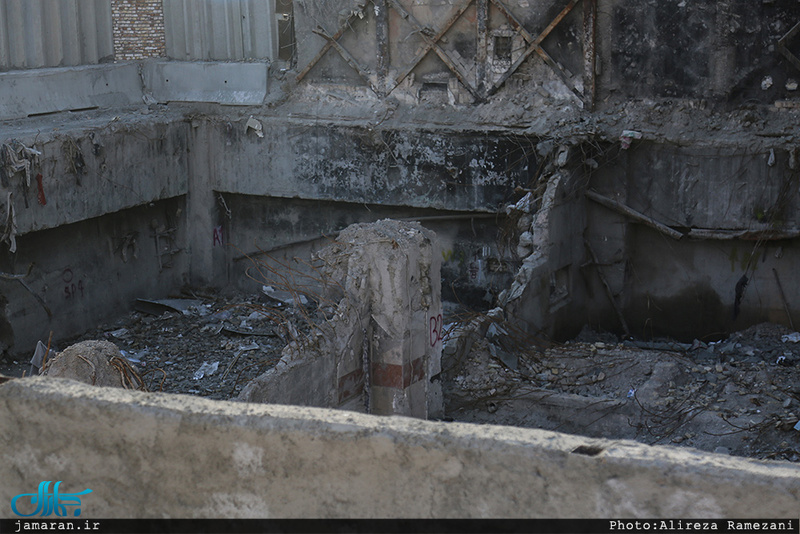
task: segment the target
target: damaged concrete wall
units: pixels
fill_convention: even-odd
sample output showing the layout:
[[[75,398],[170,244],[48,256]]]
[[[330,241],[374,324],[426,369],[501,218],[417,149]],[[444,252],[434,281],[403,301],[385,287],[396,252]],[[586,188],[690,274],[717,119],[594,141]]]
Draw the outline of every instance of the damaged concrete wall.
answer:
[[[352,127],[316,123],[304,120],[292,121],[254,116],[262,122],[264,136],[260,137],[246,128],[244,122],[213,125],[211,144],[224,148],[215,161],[216,189],[222,192],[290,198],[311,198],[344,202],[491,212],[497,211],[514,187],[525,184],[536,169],[536,155],[528,139],[509,135],[490,135],[470,132],[396,128]]]
[[[499,295],[498,302],[506,308],[510,316],[525,323],[528,330],[557,338],[565,338],[575,334],[582,325],[579,318],[585,303],[585,295],[580,279],[581,268],[585,262],[585,252],[583,246],[583,235],[587,222],[585,218],[579,183],[582,175],[561,169],[546,178],[546,187],[540,199],[529,193],[509,209],[519,233],[517,253],[521,260],[521,264],[510,287]]]
[[[796,147],[788,145],[753,147],[746,151],[734,146],[700,145],[681,147],[643,140],[626,150],[623,143],[603,145],[603,156],[591,166],[564,168],[549,178],[540,198],[530,193],[508,208],[518,225],[517,246],[522,263],[510,288],[500,295],[500,303],[530,330],[561,338],[572,336],[585,324],[640,338],[671,336],[688,341],[697,338],[717,339],[756,323],[770,321],[793,327],[800,297],[794,263],[797,253],[798,165]]]
[[[417,224],[383,220],[375,223],[353,225],[341,232],[333,244],[319,252],[324,285],[331,296],[321,296],[322,301],[344,294],[329,317],[319,323],[307,334],[297,334],[295,340],[285,349],[278,365],[246,386],[238,399],[249,402],[286,403],[310,406],[337,407],[377,414],[402,414],[425,418],[442,416],[443,411],[441,385],[435,378],[441,371],[441,352],[443,333],[439,249],[434,235]]]
[[[244,121],[209,124],[210,146],[224,147],[213,161],[214,190],[223,194],[227,206],[215,223],[226,242],[236,247],[228,250],[229,260],[268,249],[337,233],[350,223],[387,217],[398,218],[420,217],[424,225],[443,237],[442,254],[446,295],[450,301],[485,307],[510,281],[512,271],[497,228],[505,215],[501,208],[517,186],[526,186],[536,174],[539,163],[535,140],[518,135],[498,135],[476,132],[407,129],[401,125],[382,128],[322,125],[304,120],[289,121],[261,117],[264,138],[245,128]],[[230,280],[245,288],[249,282],[240,276],[248,261],[239,259],[244,265],[229,269]],[[300,249],[284,250],[287,258],[300,254]],[[305,215],[310,208],[317,214],[314,218]]]
[[[392,1],[374,10],[365,3],[344,0],[335,2],[300,2],[296,19],[299,77],[321,83],[361,86],[378,96],[389,94],[404,101],[462,104],[494,98],[496,92],[511,97],[511,89],[540,95],[549,105],[565,100],[592,106],[595,100],[619,102],[629,98],[678,98],[701,99],[725,105],[756,101],[766,104],[791,97],[798,84],[797,34],[791,32],[800,10],[793,0],[762,2],[725,1],[712,3],[678,1],[629,3],[617,0],[531,4],[525,0],[428,3]],[[508,81],[509,92],[502,91]]]
[[[486,100],[502,88],[513,73],[515,81],[557,100],[590,101],[594,75],[589,68],[588,81],[584,77],[586,59],[579,44],[584,33],[584,20],[594,16],[594,3],[586,2],[576,9],[576,1],[566,5],[530,5],[528,1],[497,2],[474,1],[434,3],[394,1],[371,8],[366,3],[342,0],[337,2],[300,2],[296,10],[295,29],[297,37],[299,82],[308,75],[315,83],[365,86],[376,96],[390,95],[404,102],[464,104]],[[549,46],[550,54],[538,47],[538,53],[546,58],[546,64],[524,61],[547,37],[558,46]]]
[[[93,492],[82,498],[82,517],[276,518],[519,517],[637,517],[730,518],[743,517],[795,518],[800,501],[800,470],[795,466],[622,441],[606,441],[528,429],[452,423],[444,424],[405,418],[379,418],[362,414],[310,408],[219,402],[179,395],[147,394],[112,388],[98,388],[70,381],[39,379],[11,380],[0,386],[0,445],[6,453],[0,468],[0,502],[6,503],[2,515],[12,517],[8,504],[16,494],[32,492],[56,470],[64,488],[77,492],[90,487]]]
[[[686,339],[703,335],[720,336],[758,322],[771,321],[790,325],[797,311],[798,285],[794,263],[797,253],[798,168],[795,147],[742,150],[707,147],[673,147],[644,142],[627,152],[614,169],[601,170],[593,176],[590,187],[677,231],[671,238],[594,202],[589,203],[590,239],[601,257],[602,268],[626,313],[633,334],[644,337],[667,334]],[[589,313],[597,321],[597,311]]]
[[[800,9],[795,1],[744,2],[729,0],[717,2],[689,2],[676,0],[632,3],[615,0],[601,3],[598,32],[603,67],[599,82],[599,98],[662,97],[693,98],[733,104],[756,101],[769,104],[792,96],[800,75],[787,55],[783,55],[781,41],[797,22]],[[787,43],[793,55],[797,53],[797,40],[790,38]]]
[[[12,352],[26,350],[53,331],[56,341],[92,326],[120,309],[128,309],[135,297],[162,295],[180,285],[188,268],[185,253],[185,196],[188,189],[188,125],[180,120],[121,125],[107,117],[97,128],[56,130],[43,135],[37,130],[16,131],[17,139],[2,145],[7,148],[31,146],[40,154],[28,160],[29,173],[8,164],[3,167],[4,223],[11,207],[16,224],[3,224],[7,238],[0,253],[0,272],[23,276],[22,280],[6,279],[0,281],[4,298],[3,321],[14,326],[3,337],[4,348]]]

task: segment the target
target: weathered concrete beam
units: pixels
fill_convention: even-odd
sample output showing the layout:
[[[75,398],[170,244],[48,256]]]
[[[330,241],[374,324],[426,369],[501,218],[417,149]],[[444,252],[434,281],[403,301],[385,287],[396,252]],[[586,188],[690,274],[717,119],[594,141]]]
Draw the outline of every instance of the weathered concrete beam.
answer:
[[[135,62],[121,64],[40,69],[0,73],[0,84],[3,88],[3,97],[0,101],[0,119],[24,118],[33,115],[82,109],[127,107],[142,103],[142,86]]]
[[[150,61],[143,63],[142,77],[145,85],[145,91],[159,102],[207,102],[231,105],[260,105],[266,96],[269,64],[265,62],[189,62],[167,61]]]
[[[71,491],[93,490],[82,499],[82,516],[97,518],[242,518],[334,518],[457,517],[466,518],[569,517],[796,518],[800,503],[800,467],[790,464],[750,460],[619,440],[605,441],[531,429],[423,421],[400,417],[381,417],[334,410],[210,401],[189,396],[141,393],[112,388],[100,388],[65,380],[41,378],[11,380],[0,386],[0,447],[5,453],[0,467],[0,502],[6,503],[3,515],[10,518],[9,502],[17,494],[34,492],[42,480],[59,480]]]

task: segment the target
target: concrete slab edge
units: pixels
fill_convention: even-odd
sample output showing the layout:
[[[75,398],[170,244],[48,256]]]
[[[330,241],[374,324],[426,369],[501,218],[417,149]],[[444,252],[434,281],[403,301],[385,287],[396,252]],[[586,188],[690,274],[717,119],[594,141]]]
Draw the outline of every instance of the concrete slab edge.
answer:
[[[9,515],[8,503],[14,495],[33,490],[41,480],[63,480],[67,488],[94,489],[94,502],[87,499],[86,512],[95,517],[739,517],[795,517],[800,501],[800,466],[706,454],[695,450],[642,445],[634,442],[599,440],[529,429],[433,422],[401,417],[382,417],[325,409],[212,401],[186,396],[134,392],[39,377],[8,382],[0,387],[0,440],[7,460],[0,466],[0,515]]]

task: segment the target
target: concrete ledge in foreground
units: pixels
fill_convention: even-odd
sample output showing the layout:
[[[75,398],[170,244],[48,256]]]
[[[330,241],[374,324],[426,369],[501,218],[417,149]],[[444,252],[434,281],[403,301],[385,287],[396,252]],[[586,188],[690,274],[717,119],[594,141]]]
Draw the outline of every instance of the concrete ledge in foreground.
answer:
[[[82,498],[82,518],[335,517],[384,518],[475,517],[650,517],[747,517],[796,518],[800,503],[800,468],[791,464],[751,461],[681,449],[647,446],[625,441],[604,441],[528,429],[433,422],[401,417],[379,417],[334,410],[212,401],[181,395],[149,394],[89,386],[66,380],[37,378],[11,380],[0,386],[0,442],[4,461],[0,463],[0,505],[3,517],[14,517],[9,504],[14,495],[35,492],[41,480],[62,481],[62,492],[93,491]]]

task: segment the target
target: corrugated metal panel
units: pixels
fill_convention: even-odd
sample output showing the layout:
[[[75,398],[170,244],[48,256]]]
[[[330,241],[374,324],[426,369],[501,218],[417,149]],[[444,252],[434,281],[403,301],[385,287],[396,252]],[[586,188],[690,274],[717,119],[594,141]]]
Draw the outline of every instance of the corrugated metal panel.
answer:
[[[111,16],[111,2],[107,0],[0,0],[0,70],[96,64],[105,58],[113,58],[113,46]]]
[[[163,0],[165,24],[167,55],[171,58],[182,60],[220,60],[273,59],[275,55],[275,19],[273,6],[274,0]]]

